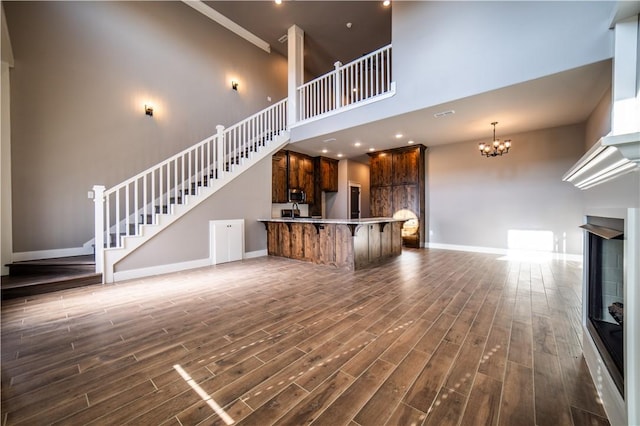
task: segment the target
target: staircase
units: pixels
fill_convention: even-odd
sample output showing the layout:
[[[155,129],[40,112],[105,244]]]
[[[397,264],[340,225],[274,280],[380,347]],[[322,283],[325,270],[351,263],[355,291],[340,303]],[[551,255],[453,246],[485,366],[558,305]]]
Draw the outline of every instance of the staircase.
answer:
[[[69,257],[15,262],[7,265],[9,269],[9,275],[1,278],[2,299],[7,299],[30,296],[89,285],[102,283],[102,275],[95,273],[95,265],[94,256],[90,255]]]
[[[114,265],[136,250],[252,166],[263,159],[270,156],[289,142],[287,118],[287,101],[286,99],[228,128],[218,125],[216,134],[131,178],[107,190],[101,185],[94,186],[95,198],[95,273],[103,273],[103,283],[114,282]]]
[[[337,61],[334,71],[302,85],[289,93],[289,97],[228,128],[218,125],[216,134],[147,170],[107,190],[101,185],[94,186],[95,198],[95,249],[96,273],[103,273],[103,282],[114,282],[114,268],[117,263],[130,254],[259,161],[277,151],[289,142],[289,126],[318,119],[387,98],[395,95],[395,83],[391,78],[391,44],[344,65]]]

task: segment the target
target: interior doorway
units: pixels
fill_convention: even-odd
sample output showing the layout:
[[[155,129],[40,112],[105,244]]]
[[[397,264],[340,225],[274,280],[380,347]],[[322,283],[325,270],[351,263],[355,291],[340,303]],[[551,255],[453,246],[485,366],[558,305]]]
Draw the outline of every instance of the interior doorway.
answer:
[[[360,209],[361,203],[361,185],[357,183],[349,182],[349,219],[359,219],[361,213]]]

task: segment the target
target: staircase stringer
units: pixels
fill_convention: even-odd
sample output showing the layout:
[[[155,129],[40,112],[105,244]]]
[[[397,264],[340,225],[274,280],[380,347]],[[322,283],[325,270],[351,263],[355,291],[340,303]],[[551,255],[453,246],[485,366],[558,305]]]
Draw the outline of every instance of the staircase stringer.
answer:
[[[103,249],[103,283],[114,283],[115,265],[141,247],[150,240],[161,233],[204,201],[231,182],[237,177],[265,158],[272,155],[290,142],[289,132],[282,132],[262,148],[243,160],[241,164],[236,164],[231,171],[224,172],[222,176],[209,181],[207,186],[201,186],[195,194],[186,196],[182,204],[173,204],[167,213],[155,213],[156,219],[153,224],[140,224],[139,235],[121,236],[122,247]]]

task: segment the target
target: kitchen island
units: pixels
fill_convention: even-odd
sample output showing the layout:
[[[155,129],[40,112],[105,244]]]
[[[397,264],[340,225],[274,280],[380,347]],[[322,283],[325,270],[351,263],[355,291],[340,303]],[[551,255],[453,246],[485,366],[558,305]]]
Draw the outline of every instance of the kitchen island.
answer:
[[[401,254],[402,250],[402,239],[401,232],[404,219],[382,218],[348,219],[273,218],[269,219],[259,219],[267,228],[268,255],[278,256],[354,270],[360,269],[383,262]]]

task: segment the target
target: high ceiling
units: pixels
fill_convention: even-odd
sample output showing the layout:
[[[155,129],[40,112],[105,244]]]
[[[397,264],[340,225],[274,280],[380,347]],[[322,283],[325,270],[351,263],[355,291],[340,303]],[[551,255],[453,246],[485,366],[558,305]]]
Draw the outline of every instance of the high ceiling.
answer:
[[[297,142],[293,149],[313,155],[324,155],[335,158],[351,158],[366,161],[369,148],[377,150],[406,146],[409,140],[429,146],[466,141],[485,141],[491,138],[491,121],[498,121],[497,137],[535,130],[578,123],[587,119],[611,83],[611,60],[598,63],[505,88],[337,132],[328,133],[313,139]],[[317,76],[332,70],[334,61],[348,62],[391,42],[391,7],[384,7],[381,1],[333,1],[328,8],[327,2],[304,0],[284,0],[280,6],[271,1],[206,1],[208,5],[270,44],[272,50],[287,56],[287,43],[278,41],[294,23],[305,31],[305,69],[310,76]],[[456,113],[436,120],[433,114],[453,109]],[[323,148],[329,149],[329,153],[321,154]],[[400,132],[403,138],[395,137]],[[489,112],[486,105],[492,105]]]
[[[332,70],[336,61],[346,63],[386,45],[391,42],[391,7],[384,7],[381,1],[332,1],[329,8],[327,2],[302,0],[290,1],[284,0],[279,6],[273,1],[205,1],[206,4],[270,44],[271,49],[287,57],[287,43],[278,41],[294,23],[304,31],[305,70],[312,76],[316,77]]]

